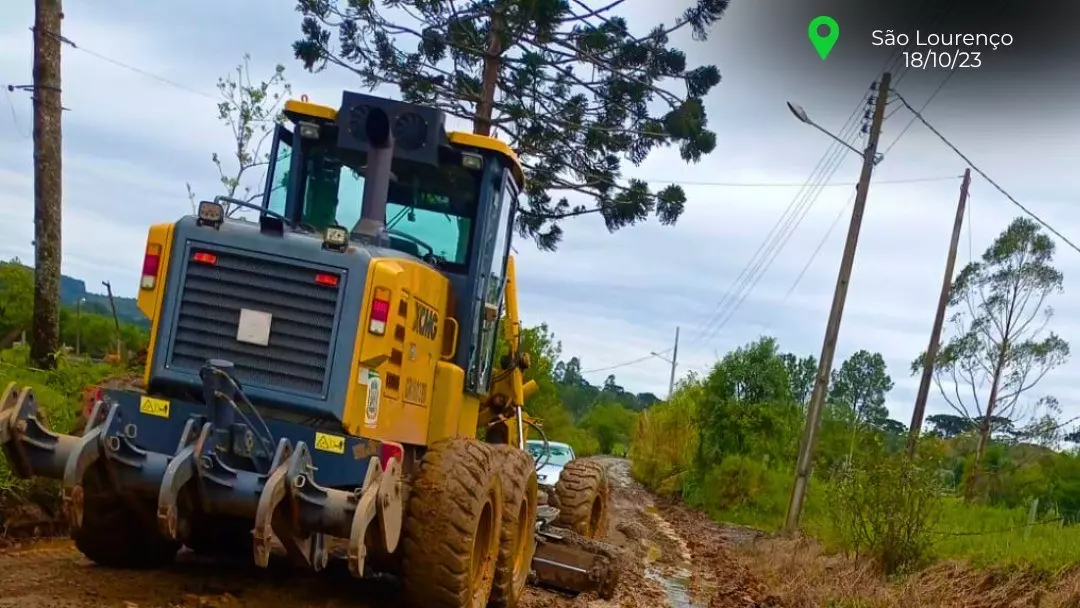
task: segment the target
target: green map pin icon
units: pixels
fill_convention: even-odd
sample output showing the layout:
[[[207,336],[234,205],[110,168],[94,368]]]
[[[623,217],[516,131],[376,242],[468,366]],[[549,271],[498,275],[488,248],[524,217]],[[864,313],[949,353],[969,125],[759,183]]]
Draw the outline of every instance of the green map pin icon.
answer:
[[[808,28],[808,36],[811,43],[817,51],[823,61],[826,59],[835,45],[839,37],[840,30],[836,20],[827,16],[819,16],[811,21]],[[828,34],[823,36],[819,31],[823,25],[828,29]]]

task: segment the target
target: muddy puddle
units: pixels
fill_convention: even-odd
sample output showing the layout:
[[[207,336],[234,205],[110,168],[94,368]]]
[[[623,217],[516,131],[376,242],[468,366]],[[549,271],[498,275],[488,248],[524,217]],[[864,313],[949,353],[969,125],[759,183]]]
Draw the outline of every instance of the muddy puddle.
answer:
[[[705,608],[705,603],[696,602],[691,592],[691,584],[693,567],[691,561],[690,552],[685,542],[659,513],[655,506],[649,505],[643,510],[655,523],[659,532],[665,537],[676,550],[677,555],[665,555],[660,545],[654,541],[643,539],[647,549],[646,556],[645,577],[660,584],[664,590],[671,608]],[[661,557],[666,557],[668,564],[660,564]]]

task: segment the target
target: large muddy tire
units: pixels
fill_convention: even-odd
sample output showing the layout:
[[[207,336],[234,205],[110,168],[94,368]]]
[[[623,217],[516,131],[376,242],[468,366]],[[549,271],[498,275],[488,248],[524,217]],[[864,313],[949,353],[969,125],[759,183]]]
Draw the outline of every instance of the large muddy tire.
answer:
[[[606,533],[609,496],[609,486],[604,468],[594,461],[578,459],[570,462],[563,469],[555,486],[554,495],[555,503],[559,510],[557,524],[570,529],[585,538],[594,539],[603,538]]]
[[[72,537],[78,550],[93,562],[106,567],[139,569],[162,567],[173,562],[180,547],[178,542],[168,540],[159,534],[152,518],[153,512],[150,504],[141,513],[137,512],[107,485],[104,473],[96,466],[88,470],[83,479],[83,511],[81,528],[72,532]]]
[[[503,501],[503,513],[498,558],[496,566],[494,582],[489,605],[493,608],[515,608],[524,594],[531,569],[531,562],[536,549],[535,529],[538,499],[537,475],[531,458],[523,451],[514,446],[506,445],[493,446],[497,469],[502,483]]]
[[[503,504],[501,486],[491,446],[470,438],[453,438],[430,445],[412,485],[404,522],[402,575],[406,605],[415,608],[484,608],[488,603],[492,588],[498,554]]]

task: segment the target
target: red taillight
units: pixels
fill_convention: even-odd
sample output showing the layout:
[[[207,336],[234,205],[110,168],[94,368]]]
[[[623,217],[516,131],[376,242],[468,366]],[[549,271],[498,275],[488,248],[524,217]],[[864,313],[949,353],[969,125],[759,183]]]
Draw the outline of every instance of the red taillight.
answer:
[[[195,252],[192,259],[196,262],[213,265],[217,263],[217,258],[214,254],[203,252]]]
[[[402,444],[391,442],[382,442],[380,446],[380,461],[384,471],[391,460],[397,459],[400,464],[403,460],[404,453]]]
[[[147,290],[154,289],[156,285],[156,280],[160,269],[161,253],[161,246],[153,243],[147,245],[144,256],[140,285],[141,289]]]
[[[320,285],[332,287],[337,287],[339,283],[339,276],[332,274],[321,273],[316,275],[315,282]]]
[[[390,290],[382,287],[375,287],[373,295],[370,313],[369,332],[380,336],[385,334],[390,310]]]

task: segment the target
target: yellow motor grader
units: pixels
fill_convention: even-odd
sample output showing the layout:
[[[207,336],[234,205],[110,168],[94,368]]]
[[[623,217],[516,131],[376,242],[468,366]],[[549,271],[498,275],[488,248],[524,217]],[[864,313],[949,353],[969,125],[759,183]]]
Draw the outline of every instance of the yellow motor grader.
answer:
[[[430,108],[345,91],[338,109],[299,99],[285,103],[288,124],[276,129],[262,204],[226,199],[200,202],[197,215],[149,228],[137,302],[152,323],[142,390],[105,389],[95,401],[79,437],[49,431],[31,390],[10,385],[0,397],[0,445],[17,475],[61,479],[66,516],[77,548],[98,564],[115,567],[157,567],[172,562],[183,545],[194,552],[250,554],[259,567],[278,554],[303,567],[320,571],[340,548],[354,577],[389,571],[400,577],[406,604],[428,608],[514,607],[529,580],[569,592],[594,591],[609,597],[615,585],[615,552],[597,540],[604,532],[609,487],[603,468],[588,460],[571,462],[554,488],[538,491],[535,462],[523,448],[531,421],[522,408],[536,384],[522,382],[529,358],[519,352],[520,329],[511,241],[523,172],[516,155],[498,139],[445,130],[443,114]],[[509,355],[497,356],[500,322],[508,333]],[[229,208],[250,207],[256,219],[233,219]]]

